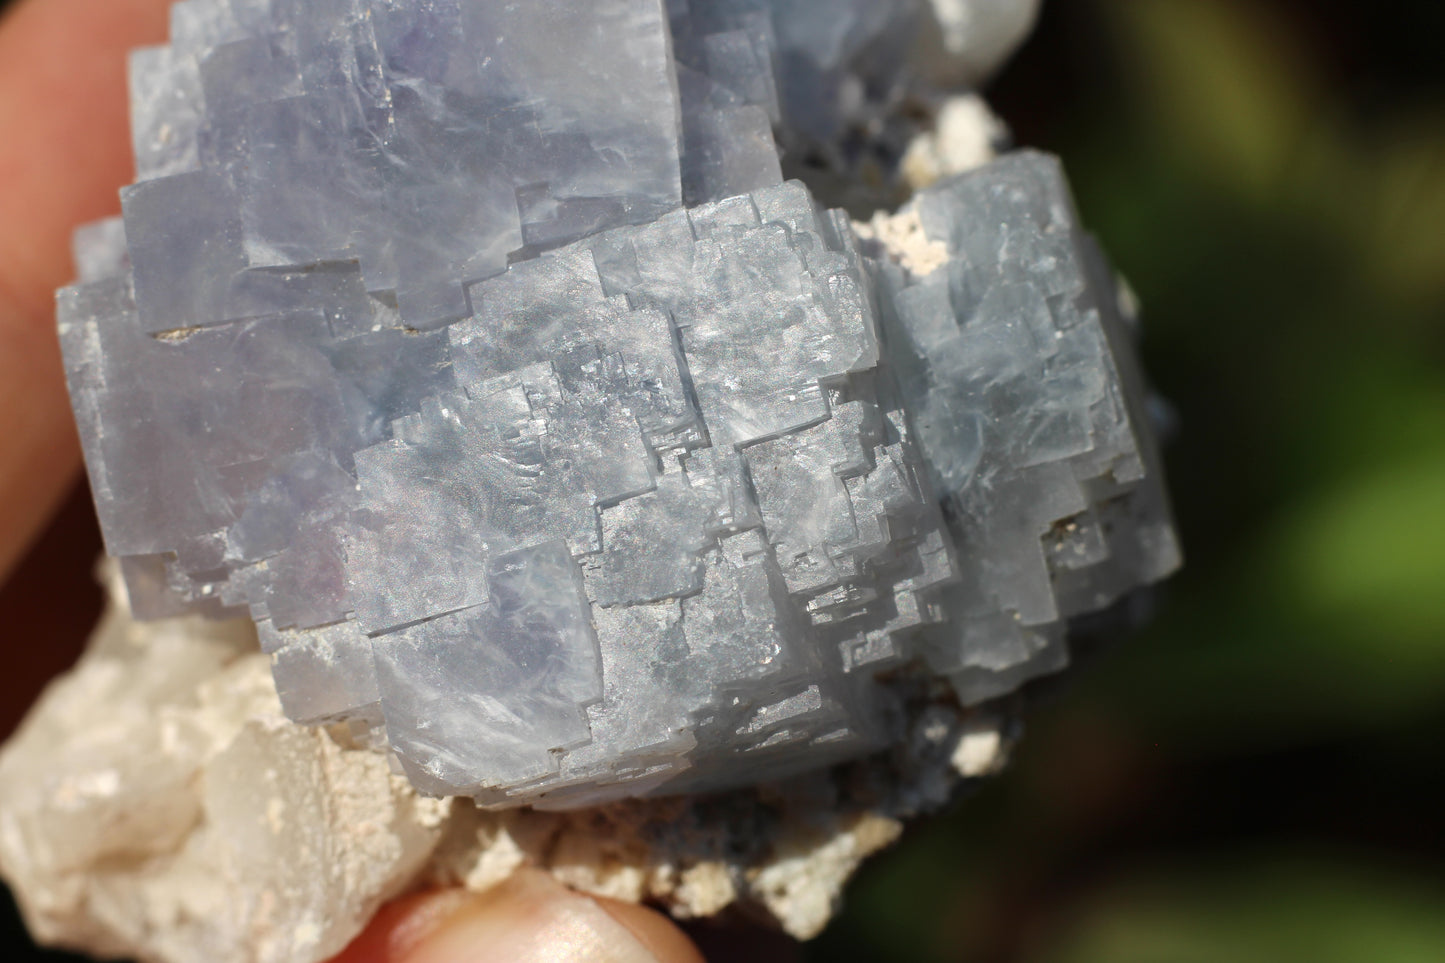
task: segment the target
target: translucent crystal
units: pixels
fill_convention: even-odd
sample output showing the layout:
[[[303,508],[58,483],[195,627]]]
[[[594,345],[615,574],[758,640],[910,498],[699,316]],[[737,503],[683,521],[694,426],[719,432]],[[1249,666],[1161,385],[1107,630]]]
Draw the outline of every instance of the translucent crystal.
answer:
[[[60,339],[106,545],[119,558],[138,615],[247,612],[257,623],[287,714],[304,724],[350,721],[429,793],[471,795],[488,805],[576,806],[633,794],[702,790],[785,775],[888,746],[919,679],[944,675],[965,704],[993,698],[1066,663],[1066,626],[1168,573],[1179,562],[1125,318],[1106,262],[1079,227],[1057,161],[1020,151],[918,194],[900,214],[925,257],[865,238],[800,181],[784,181],[778,144],[843,152],[865,105],[883,103],[928,17],[922,2],[739,0],[537,0],[187,0],[174,8],[171,45],[137,52],[131,67],[139,182],[124,192],[124,216],[76,236],[80,283],[59,293]]]

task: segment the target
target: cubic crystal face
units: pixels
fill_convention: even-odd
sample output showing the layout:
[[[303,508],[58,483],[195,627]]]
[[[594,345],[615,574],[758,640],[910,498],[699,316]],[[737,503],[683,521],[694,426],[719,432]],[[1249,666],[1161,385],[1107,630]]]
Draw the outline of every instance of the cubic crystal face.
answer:
[[[123,193],[124,217],[77,235],[81,282],[59,293],[59,323],[71,393],[107,547],[120,561],[138,616],[246,611],[255,619],[287,714],[306,724],[344,721],[391,753],[419,788],[496,805],[576,806],[628,795],[710,789],[784,775],[886,747],[918,678],[945,676],[965,705],[998,696],[1066,663],[1065,627],[1169,573],[1179,561],[1125,314],[1105,260],[1079,226],[1057,161],[1021,151],[917,194],[893,221],[913,230],[908,249],[859,236],[843,212],[823,209],[803,182],[783,180],[778,144],[836,144],[852,91],[897,59],[920,22],[921,4],[864,0],[588,0],[187,0],[174,6],[171,44],[134,55],[133,84],[138,183]]]

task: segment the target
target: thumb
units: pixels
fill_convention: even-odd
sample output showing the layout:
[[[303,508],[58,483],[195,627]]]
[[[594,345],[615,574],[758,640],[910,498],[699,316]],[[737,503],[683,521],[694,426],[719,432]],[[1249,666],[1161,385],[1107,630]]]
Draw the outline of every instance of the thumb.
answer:
[[[563,887],[546,874],[531,869],[518,871],[506,882],[480,895],[452,889],[409,897],[383,909],[363,933],[331,963],[704,963],[701,954],[678,928],[654,910],[609,900],[592,899]]]

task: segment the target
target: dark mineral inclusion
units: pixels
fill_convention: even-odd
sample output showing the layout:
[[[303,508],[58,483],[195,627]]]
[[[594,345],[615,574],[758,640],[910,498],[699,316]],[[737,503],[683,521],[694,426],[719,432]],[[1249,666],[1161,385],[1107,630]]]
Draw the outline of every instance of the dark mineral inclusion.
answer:
[[[923,14],[910,0],[189,0],[174,6],[171,45],[136,51],[132,66],[138,182],[123,192],[124,217],[81,230],[81,281],[58,295],[68,377],[108,551],[119,558],[138,616],[247,611],[256,621],[287,714],[304,723],[344,722],[392,753],[419,789],[502,805],[578,806],[627,795],[707,789],[774,777],[871,752],[897,738],[901,680],[941,676],[965,705],[994,698],[1066,663],[1065,626],[1170,573],[1179,559],[1115,279],[1077,220],[1056,160],[1020,151],[914,196],[907,209],[936,258],[911,271],[781,171],[779,143],[796,156],[844,142],[852,110],[886,101]]]

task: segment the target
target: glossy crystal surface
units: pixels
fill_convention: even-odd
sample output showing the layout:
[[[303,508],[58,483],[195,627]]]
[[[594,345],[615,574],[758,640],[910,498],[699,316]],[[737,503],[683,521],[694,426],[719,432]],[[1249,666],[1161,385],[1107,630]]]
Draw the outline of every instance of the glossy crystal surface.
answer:
[[[1021,151],[917,194],[902,213],[929,256],[924,264],[869,238],[783,173],[778,144],[840,146],[850,122],[876,108],[925,19],[921,4],[870,0],[536,0],[188,0],[174,7],[171,45],[136,52],[132,66],[138,182],[123,193],[124,217],[78,234],[79,282],[58,296],[67,372],[108,552],[119,558],[138,615],[247,612],[256,622],[287,714],[306,723],[349,721],[429,793],[470,795],[489,805],[575,806],[641,793],[701,790],[768,779],[886,747],[921,677],[942,676],[966,705],[996,697],[1066,663],[1066,627],[1169,573],[1179,562],[1124,312],[1109,267],[1078,223],[1057,161]]]

